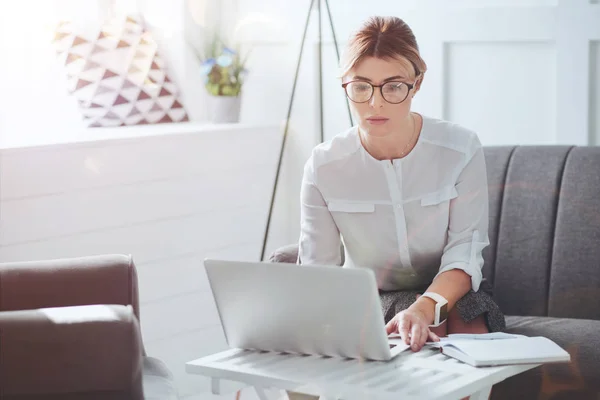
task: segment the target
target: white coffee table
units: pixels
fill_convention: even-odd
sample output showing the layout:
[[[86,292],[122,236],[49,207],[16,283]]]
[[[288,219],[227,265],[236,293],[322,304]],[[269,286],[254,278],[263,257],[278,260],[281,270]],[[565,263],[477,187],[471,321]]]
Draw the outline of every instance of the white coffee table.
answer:
[[[244,383],[254,387],[261,400],[268,400],[266,389],[275,388],[318,396],[328,399],[361,400],[367,399],[380,400],[442,399],[446,400],[459,399],[470,395],[472,399],[483,400],[488,398],[492,385],[502,381],[507,378],[538,366],[534,364],[479,368],[473,367],[441,354],[438,350],[426,348],[416,354],[409,350],[389,362],[365,361],[348,359],[298,355],[235,349],[229,350],[194,360],[186,363],[186,372],[193,374],[197,374],[212,378],[212,394],[220,394],[220,379]]]

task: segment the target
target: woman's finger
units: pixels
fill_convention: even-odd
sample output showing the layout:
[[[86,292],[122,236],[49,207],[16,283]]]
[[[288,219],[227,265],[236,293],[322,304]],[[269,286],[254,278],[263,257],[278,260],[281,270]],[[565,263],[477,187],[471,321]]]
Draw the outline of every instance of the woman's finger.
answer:
[[[399,319],[398,323],[399,325],[398,330],[400,334],[401,338],[404,342],[406,345],[410,344],[409,333],[411,328],[409,320],[403,316],[402,315]]]
[[[441,341],[440,340],[439,336],[432,331],[430,329],[428,333],[428,338],[432,341],[437,342]]]
[[[421,333],[421,340],[419,344],[419,349],[421,349],[425,344],[429,338],[429,330],[427,326],[424,326]]]
[[[417,324],[413,323],[411,329],[411,339],[410,344],[413,351],[417,351],[420,350],[421,333],[422,331],[421,327]]]
[[[393,333],[397,333],[398,331],[398,323],[397,318],[394,318],[388,322],[385,327],[386,329],[387,335],[389,335]]]

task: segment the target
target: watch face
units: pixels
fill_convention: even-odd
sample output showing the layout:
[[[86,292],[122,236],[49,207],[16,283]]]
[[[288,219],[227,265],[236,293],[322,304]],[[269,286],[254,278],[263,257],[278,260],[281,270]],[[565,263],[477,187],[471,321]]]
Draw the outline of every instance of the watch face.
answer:
[[[441,307],[440,308],[440,322],[444,321],[447,319],[448,315],[448,304],[446,304]]]

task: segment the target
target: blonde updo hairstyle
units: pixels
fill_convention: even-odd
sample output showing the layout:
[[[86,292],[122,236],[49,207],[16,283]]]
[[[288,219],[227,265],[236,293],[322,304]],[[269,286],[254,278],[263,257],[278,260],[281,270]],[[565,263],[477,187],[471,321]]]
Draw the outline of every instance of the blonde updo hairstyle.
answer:
[[[425,61],[421,58],[417,42],[412,30],[402,19],[395,17],[370,17],[358,31],[351,36],[347,46],[340,60],[340,77],[346,76],[350,70],[367,57],[373,57],[388,60],[394,60],[405,64],[408,71],[415,71],[415,76],[410,77],[416,80],[416,87],[418,91],[427,68]]]

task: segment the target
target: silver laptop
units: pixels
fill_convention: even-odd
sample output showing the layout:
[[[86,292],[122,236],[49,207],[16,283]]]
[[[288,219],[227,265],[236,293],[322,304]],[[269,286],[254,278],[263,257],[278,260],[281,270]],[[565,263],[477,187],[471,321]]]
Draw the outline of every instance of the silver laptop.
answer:
[[[392,339],[387,337],[374,272],[368,269],[344,268],[333,266],[316,266],[263,262],[251,262],[205,259],[204,264],[228,345],[233,348],[252,349],[280,352],[343,357],[387,361],[409,348],[400,338]]]

